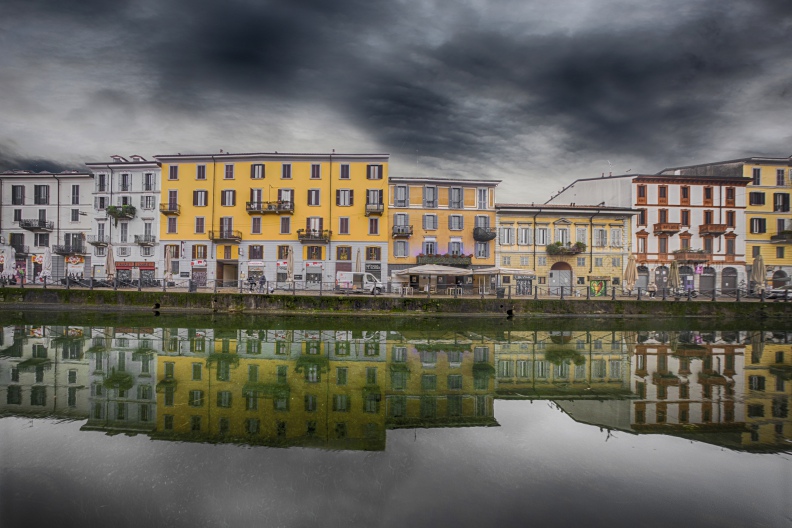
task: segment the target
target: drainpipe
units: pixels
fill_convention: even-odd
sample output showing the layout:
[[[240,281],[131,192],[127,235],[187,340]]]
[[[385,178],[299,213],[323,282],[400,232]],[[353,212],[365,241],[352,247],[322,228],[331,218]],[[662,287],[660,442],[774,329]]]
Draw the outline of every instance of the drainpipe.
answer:
[[[332,229],[332,203],[334,198],[332,192],[332,175],[333,151],[329,155],[329,191],[328,201],[329,209],[328,224]],[[326,259],[329,263],[332,247],[332,243],[328,239]],[[324,269],[322,269],[322,273],[324,274]]]
[[[534,272],[536,272],[537,267],[536,244],[537,240],[536,239],[536,219],[539,214],[541,214],[542,210],[540,207],[533,217],[533,264]],[[537,280],[538,282],[538,277]]]
[[[590,245],[589,243],[590,260],[589,273],[593,273],[593,218],[602,212],[598,209],[596,213],[593,214],[590,218]]]
[[[216,160],[214,155],[211,155],[212,161],[212,183],[211,216],[210,231],[214,231],[215,210],[216,194]],[[212,250],[212,252],[215,256],[215,264],[214,268],[215,278],[215,286],[217,283],[218,278],[217,275],[217,262],[218,258],[217,254],[216,245],[213,240],[209,240]],[[216,292],[216,285],[215,290]]]
[[[61,181],[57,175],[53,174],[53,178],[57,181],[57,193],[56,216],[56,243],[60,238],[60,224],[61,220],[60,215],[61,193]]]

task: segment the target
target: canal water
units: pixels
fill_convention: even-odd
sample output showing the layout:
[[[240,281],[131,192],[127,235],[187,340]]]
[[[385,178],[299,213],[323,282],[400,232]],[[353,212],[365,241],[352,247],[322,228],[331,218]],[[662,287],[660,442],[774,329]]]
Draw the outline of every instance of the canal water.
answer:
[[[788,412],[792,389],[792,334],[785,325],[747,321],[737,324],[684,320],[622,321],[611,319],[205,317],[168,314],[0,313],[0,526],[23,526],[453,526],[740,526],[775,527],[792,525],[792,420]]]

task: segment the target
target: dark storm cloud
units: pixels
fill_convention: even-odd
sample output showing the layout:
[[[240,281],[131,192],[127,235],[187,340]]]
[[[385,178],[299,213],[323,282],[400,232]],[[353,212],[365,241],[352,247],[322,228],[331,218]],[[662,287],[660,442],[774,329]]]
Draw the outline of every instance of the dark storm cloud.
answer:
[[[20,156],[11,152],[0,145],[0,172],[16,170],[25,170],[37,172],[47,172],[58,173],[69,170],[85,170],[77,165],[64,164],[50,159],[42,158],[35,158]]]

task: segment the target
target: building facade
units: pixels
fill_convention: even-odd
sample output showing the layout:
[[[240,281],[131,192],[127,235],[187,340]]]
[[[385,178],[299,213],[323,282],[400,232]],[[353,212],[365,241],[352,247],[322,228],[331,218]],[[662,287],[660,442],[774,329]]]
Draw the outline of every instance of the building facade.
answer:
[[[26,282],[38,280],[44,263],[45,249],[50,248],[52,256],[52,267],[49,280],[57,280],[68,274],[86,276],[90,273],[90,256],[86,246],[86,239],[91,230],[90,214],[91,209],[90,190],[93,182],[91,173],[75,171],[57,173],[24,171],[13,171],[0,174],[0,237],[16,251],[16,268],[23,271]]]
[[[790,195],[792,191],[792,158],[770,158],[753,157],[747,158],[665,169],[661,173],[705,178],[714,175],[750,178],[746,192],[748,193],[745,216],[746,245],[749,259],[753,259],[761,255],[766,267],[766,286],[777,288],[788,284],[792,273],[792,215],[790,209]],[[748,261],[749,270],[752,263]]]
[[[492,180],[470,180],[431,178],[389,178],[389,219],[391,244],[389,267],[392,272],[423,264],[433,264],[448,265],[471,269],[494,266],[495,260],[495,190],[500,181]]]
[[[108,248],[112,248],[117,278],[122,281],[141,280],[143,285],[153,285],[156,278],[163,276],[162,269],[157,269],[158,259],[160,215],[157,209],[160,185],[160,168],[158,162],[148,160],[134,154],[129,160],[120,156],[112,156],[112,162],[106,163],[94,162],[86,164],[94,175],[93,198],[93,227],[87,241],[92,247],[92,261],[91,272],[93,277],[102,278],[108,276],[106,267]]]
[[[595,206],[554,205],[496,204],[498,241],[497,248],[497,264],[505,268],[526,269],[526,274],[503,277],[505,287],[514,281],[512,291],[518,295],[532,295],[536,286],[544,293],[586,295],[585,288],[590,289],[588,295],[599,296],[610,295],[613,287],[620,287],[623,269],[630,251],[631,220],[637,211],[630,208]],[[531,276],[531,271],[535,271],[535,280]]]
[[[385,276],[388,259],[387,203],[385,199],[389,156],[385,154],[286,154],[272,153],[238,154],[222,153],[215,155],[164,155],[155,157],[162,163],[163,179],[160,210],[163,216],[160,236],[170,259],[172,275],[193,279],[200,287],[216,281],[218,285],[235,286],[239,281],[263,276],[285,288],[293,281],[310,289],[332,288],[337,271],[368,271],[380,278]]]

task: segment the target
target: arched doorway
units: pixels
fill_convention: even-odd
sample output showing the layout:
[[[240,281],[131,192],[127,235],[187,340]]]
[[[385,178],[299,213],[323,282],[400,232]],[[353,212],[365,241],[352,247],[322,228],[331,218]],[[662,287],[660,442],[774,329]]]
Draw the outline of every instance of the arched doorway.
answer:
[[[637,269],[637,275],[636,288],[640,288],[643,292],[647,289],[649,282],[649,271],[648,267],[644,266],[639,266]]]
[[[654,281],[657,287],[658,291],[668,287],[668,278],[669,268],[663,265],[656,268],[655,271],[655,277]]]
[[[787,285],[791,282],[786,272],[782,270],[778,270],[773,273],[772,282],[772,288],[779,288]]]
[[[562,291],[564,295],[568,295],[572,293],[572,267],[566,262],[556,262],[551,268],[549,276],[550,294],[553,295],[560,295]]]
[[[700,285],[699,290],[702,294],[711,295],[713,290],[715,289],[716,281],[716,270],[709,266],[703,268],[703,272],[700,279]]]
[[[694,270],[690,266],[684,265],[679,267],[679,274],[681,283],[681,287],[688,291],[694,289]]]
[[[737,286],[737,278],[738,274],[736,269],[732,267],[727,267],[722,271],[721,278],[721,289],[723,294],[734,295],[736,294]]]

